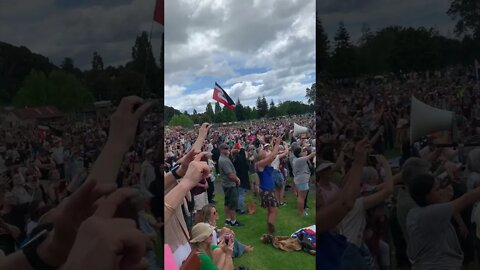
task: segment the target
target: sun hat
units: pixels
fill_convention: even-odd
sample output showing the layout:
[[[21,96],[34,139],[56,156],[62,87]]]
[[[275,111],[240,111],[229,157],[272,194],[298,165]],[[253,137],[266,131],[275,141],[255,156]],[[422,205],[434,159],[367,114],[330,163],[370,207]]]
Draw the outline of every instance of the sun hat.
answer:
[[[210,224],[204,223],[199,223],[194,226],[193,226],[191,234],[192,240],[191,238],[190,243],[196,243],[205,241],[208,237],[212,234],[213,230]]]

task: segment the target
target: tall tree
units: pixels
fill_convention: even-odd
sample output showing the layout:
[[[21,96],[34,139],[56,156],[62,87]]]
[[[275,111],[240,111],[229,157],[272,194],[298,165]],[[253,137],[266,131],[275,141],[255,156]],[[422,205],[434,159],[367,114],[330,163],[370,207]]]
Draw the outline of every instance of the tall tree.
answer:
[[[306,96],[308,104],[312,105],[313,104],[315,103],[316,97],[316,83],[313,83],[311,87],[306,89]]]
[[[219,103],[220,102],[216,102],[215,104],[215,108],[214,111],[215,115],[219,115],[221,111],[221,107]]]
[[[335,47],[333,55],[331,61],[331,68],[330,70],[333,76],[337,78],[348,78],[356,75],[356,69],[355,52],[353,46],[350,41],[350,36],[343,22],[340,22],[334,39],[335,41]]]
[[[257,102],[257,109],[258,117],[261,118],[267,115],[268,111],[268,104],[264,95],[263,98],[258,97]]]
[[[152,46],[146,31],[143,31],[136,39],[135,44],[132,48],[132,62],[127,65],[129,67],[133,70],[142,74],[144,74],[146,82],[146,87],[148,91],[146,94],[150,93],[161,88],[160,81],[161,78],[158,75],[158,67],[156,63],[153,55]]]
[[[205,113],[209,118],[213,120],[214,118],[214,113],[211,103],[209,102],[206,107],[206,109]]]
[[[472,35],[475,39],[480,39],[480,1],[476,0],[451,0],[450,7],[447,13],[452,19],[457,20],[455,28],[455,33],[458,35]]]
[[[197,115],[197,113],[196,109],[193,109],[193,114],[192,112],[193,115]]]
[[[342,20],[339,24],[336,34],[334,38],[335,42],[335,51],[337,52],[338,50],[351,48],[352,46],[351,42],[350,41],[350,36],[345,26],[343,21]]]
[[[235,107],[234,110],[236,117],[236,118],[238,121],[242,121],[246,119],[245,115],[244,114],[244,108],[242,104],[241,103],[239,98],[237,98],[237,102]]]
[[[272,98],[270,104],[268,112],[267,116],[268,115],[270,117],[277,117],[278,115],[277,107],[276,107],[274,102]]]
[[[374,34],[373,34],[369,25],[365,23],[365,24],[362,25],[362,29],[361,30],[362,34],[358,42],[360,46],[365,44],[374,38]]]
[[[327,63],[329,56],[330,45],[329,42],[328,37],[325,31],[321,21],[317,15],[316,28],[316,63],[318,71],[317,74],[322,74],[325,70],[328,63]]]
[[[71,73],[73,72],[75,68],[73,59],[66,57],[62,62],[61,66],[62,70],[66,71],[67,72]]]
[[[105,69],[104,68],[102,57],[96,52],[93,53],[92,66],[92,70],[96,71],[101,70]]]

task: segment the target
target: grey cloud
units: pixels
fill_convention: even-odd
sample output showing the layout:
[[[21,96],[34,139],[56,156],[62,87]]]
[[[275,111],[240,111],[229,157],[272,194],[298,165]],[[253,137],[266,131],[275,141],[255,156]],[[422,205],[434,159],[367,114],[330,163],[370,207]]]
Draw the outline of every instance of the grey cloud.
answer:
[[[382,0],[345,0],[341,1],[335,0],[317,0],[316,3],[317,4],[316,8],[317,12],[322,13],[330,13],[347,11],[356,10],[360,10],[367,7],[372,7],[375,2],[379,2]]]
[[[375,0],[373,1],[364,1],[370,3],[359,9],[353,8],[339,12],[319,12],[318,14],[322,20],[322,22],[328,33],[330,39],[333,40],[333,37],[340,21],[344,21],[345,25],[351,34],[352,40],[356,42],[361,34],[361,28],[364,23],[368,24],[373,31],[392,25],[399,25],[409,27],[418,27],[422,26],[429,27],[439,26],[440,34],[447,34],[449,29],[453,29],[454,22],[445,14],[449,7],[449,0],[410,0],[406,1],[402,0]]]
[[[150,31],[155,1],[140,0],[128,1],[115,1],[116,5],[111,5],[111,1],[96,1],[84,2],[80,7],[61,8],[51,0],[41,1],[24,0],[11,7],[12,13],[5,12],[0,3],[0,18],[6,17],[11,22],[8,27],[0,27],[0,39],[6,42],[29,47],[32,51],[42,54],[50,58],[57,65],[65,57],[72,57],[78,67],[89,68],[93,51],[97,51],[103,56],[105,65],[114,65],[130,58],[131,48],[134,44],[136,36],[142,31]],[[157,44],[153,43],[155,57],[159,55],[162,28],[155,23],[153,33]],[[40,19],[33,15],[32,6],[36,11],[43,15]]]

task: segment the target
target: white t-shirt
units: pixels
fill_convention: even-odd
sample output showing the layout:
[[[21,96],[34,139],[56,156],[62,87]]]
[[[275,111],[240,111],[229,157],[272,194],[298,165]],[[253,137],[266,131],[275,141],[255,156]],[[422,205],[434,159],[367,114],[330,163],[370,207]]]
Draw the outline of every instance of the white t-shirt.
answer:
[[[177,265],[180,266],[182,265],[183,261],[185,261],[188,257],[192,250],[190,245],[188,242],[184,244],[179,246],[173,253],[173,255],[175,259]]]
[[[345,236],[349,242],[354,244],[359,247],[361,247],[364,240],[364,233],[366,226],[365,212],[364,203],[364,198],[358,198],[355,203],[352,209],[344,218],[337,227],[339,233]]]
[[[275,170],[279,170],[280,160],[278,154],[275,159],[272,161],[271,165]]]
[[[57,165],[58,164],[63,164],[64,162],[64,150],[63,146],[58,146],[60,147],[56,147],[52,148],[53,158]]]

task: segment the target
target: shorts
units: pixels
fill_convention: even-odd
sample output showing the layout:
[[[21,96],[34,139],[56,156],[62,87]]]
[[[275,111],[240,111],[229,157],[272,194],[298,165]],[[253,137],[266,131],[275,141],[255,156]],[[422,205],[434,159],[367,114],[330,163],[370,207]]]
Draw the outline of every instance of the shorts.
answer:
[[[309,183],[307,182],[303,183],[298,183],[300,184],[295,183],[295,185],[297,189],[297,190],[302,191],[308,191],[309,189]]]
[[[284,182],[284,178],[280,171],[276,170],[273,170],[272,175],[275,183],[275,187],[280,188],[285,184]]]
[[[275,196],[273,191],[263,190],[261,190],[260,193],[261,202],[261,206],[262,208],[277,207],[279,206],[279,204]]]
[[[225,200],[224,205],[229,209],[231,209],[236,210],[238,205],[238,192],[237,187],[223,187],[224,192],[225,196]]]

